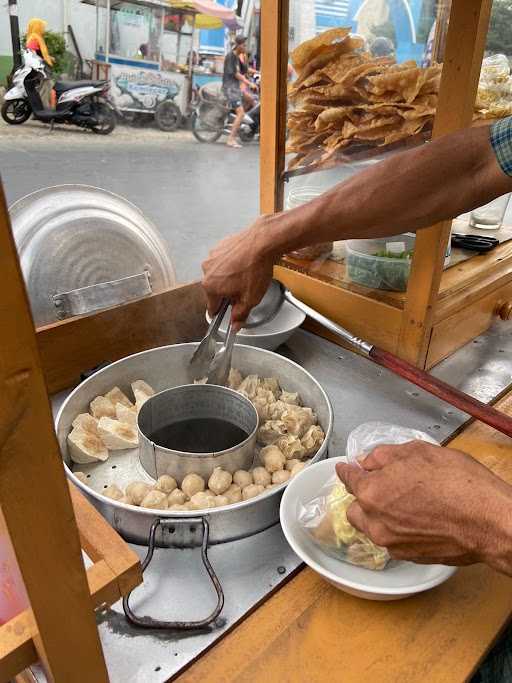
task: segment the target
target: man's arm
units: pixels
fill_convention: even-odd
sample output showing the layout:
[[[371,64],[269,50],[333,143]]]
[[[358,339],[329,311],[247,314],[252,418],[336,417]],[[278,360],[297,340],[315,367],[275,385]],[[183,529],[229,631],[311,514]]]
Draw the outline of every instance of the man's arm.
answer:
[[[460,565],[483,562],[501,572],[512,575],[512,487],[469,456],[461,452],[420,442],[413,442],[399,446],[382,446],[377,448],[358,465],[341,464],[336,467],[339,477],[357,498],[347,511],[349,521],[379,545],[387,547],[392,558],[418,562]]]
[[[250,87],[254,86],[253,85],[250,80],[245,77],[240,71],[239,69],[238,69],[235,76],[237,80],[238,80],[246,85]]]
[[[490,141],[489,126],[485,126],[457,132],[376,164],[302,207],[265,219],[272,232],[272,245],[268,236],[265,248],[281,253],[311,244],[342,239],[388,236],[428,227],[444,219],[451,218],[484,204],[496,197],[512,190],[512,179],[504,174],[498,164]]]
[[[242,323],[252,307],[257,304],[266,290],[272,273],[272,266],[284,253],[317,243],[343,239],[385,236],[418,230],[470,210],[512,190],[512,179],[502,171],[490,142],[489,126],[485,126],[458,132],[375,164],[369,169],[340,184],[313,201],[296,209],[275,215],[261,217],[247,230],[220,243],[203,265],[205,287],[208,297],[209,310],[212,314],[218,309],[221,298],[226,297],[234,301],[233,318],[236,323]]]

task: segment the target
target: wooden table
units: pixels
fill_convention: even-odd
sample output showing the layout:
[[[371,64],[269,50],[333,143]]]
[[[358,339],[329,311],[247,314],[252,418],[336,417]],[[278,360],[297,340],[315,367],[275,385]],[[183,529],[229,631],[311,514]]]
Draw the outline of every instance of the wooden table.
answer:
[[[498,574],[482,564],[461,569],[445,584],[431,591],[403,601],[384,603],[361,600],[337,590],[308,568],[304,569],[276,594],[176,680],[180,683],[331,683],[355,681],[423,683],[427,681],[459,682],[467,679],[478,666],[507,623],[512,612],[512,579]],[[451,442],[451,446],[467,452],[512,484],[512,440],[479,423],[473,423]],[[512,391],[497,404],[505,412],[512,414]]]

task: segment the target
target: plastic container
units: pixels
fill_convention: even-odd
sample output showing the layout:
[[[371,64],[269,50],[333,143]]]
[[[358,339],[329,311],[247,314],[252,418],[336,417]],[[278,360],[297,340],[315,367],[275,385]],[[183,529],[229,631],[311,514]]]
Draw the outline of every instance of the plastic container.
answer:
[[[288,210],[296,208],[313,200],[325,192],[326,190],[320,187],[314,186],[302,187],[290,190],[285,202],[285,209]],[[313,260],[319,258],[326,258],[332,252],[333,246],[333,242],[326,242],[294,251],[291,255],[301,259]]]
[[[411,267],[411,258],[415,242],[415,236],[404,234],[398,236],[363,240],[349,240],[345,243],[346,255],[347,275],[352,282],[374,289],[393,291],[406,291]],[[389,255],[383,256],[384,251]]]

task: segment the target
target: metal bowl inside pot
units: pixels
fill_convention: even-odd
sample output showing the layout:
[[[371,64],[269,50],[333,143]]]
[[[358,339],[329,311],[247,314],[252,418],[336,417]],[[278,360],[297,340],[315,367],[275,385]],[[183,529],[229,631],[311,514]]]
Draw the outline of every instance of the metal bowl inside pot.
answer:
[[[158,519],[184,519],[208,517],[210,531],[210,543],[220,543],[250,536],[271,526],[279,520],[279,504],[286,483],[257,497],[226,507],[216,508],[203,512],[182,512],[144,509],[117,502],[102,495],[101,491],[112,483],[122,488],[134,480],[152,481],[140,464],[137,449],[113,452],[106,462],[92,465],[74,467],[86,473],[86,485],[72,473],[73,467],[67,449],[67,438],[73,421],[77,415],[88,411],[90,402],[98,395],[103,395],[115,386],[129,393],[131,382],[143,378],[158,392],[188,383],[187,372],[188,363],[197,345],[192,343],[157,348],[133,355],[116,362],[93,375],[77,387],[64,402],[56,418],[56,431],[69,478],[79,487],[115,529],[128,541],[147,545],[151,525]],[[304,403],[314,410],[325,433],[325,441],[313,459],[314,463],[326,457],[332,432],[333,415],[330,400],[321,386],[306,370],[286,358],[272,352],[248,346],[235,345],[233,352],[233,367],[237,368],[245,375],[255,373],[263,377],[277,377],[285,390],[300,393]],[[161,529],[155,538],[158,546],[197,545],[200,541],[197,533],[181,532],[182,525],[172,534]]]
[[[232,389],[215,385],[196,384],[177,387],[161,392],[150,398],[143,405],[138,416],[139,448],[140,462],[147,473],[155,479],[165,474],[173,476],[180,485],[186,474],[195,473],[208,480],[216,466],[233,473],[240,469],[249,470],[252,466],[258,426],[258,414],[252,402]]]

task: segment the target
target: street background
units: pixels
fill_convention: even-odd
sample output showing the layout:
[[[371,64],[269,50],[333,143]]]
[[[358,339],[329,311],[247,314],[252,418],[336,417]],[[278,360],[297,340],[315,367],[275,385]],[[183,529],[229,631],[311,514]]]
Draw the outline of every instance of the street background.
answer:
[[[164,133],[157,129],[119,126],[111,136],[103,137],[78,129],[56,127],[50,134],[48,126],[31,121],[19,126],[9,126],[0,121],[0,171],[9,204],[37,189],[65,183],[80,183],[102,188],[120,195],[135,204],[158,228],[168,244],[179,282],[186,282],[201,277],[200,265],[211,247],[225,236],[241,229],[254,220],[258,214],[259,194],[259,144],[252,143],[239,150],[229,149],[221,142],[211,145],[199,144],[189,131],[181,130],[174,133]]]

